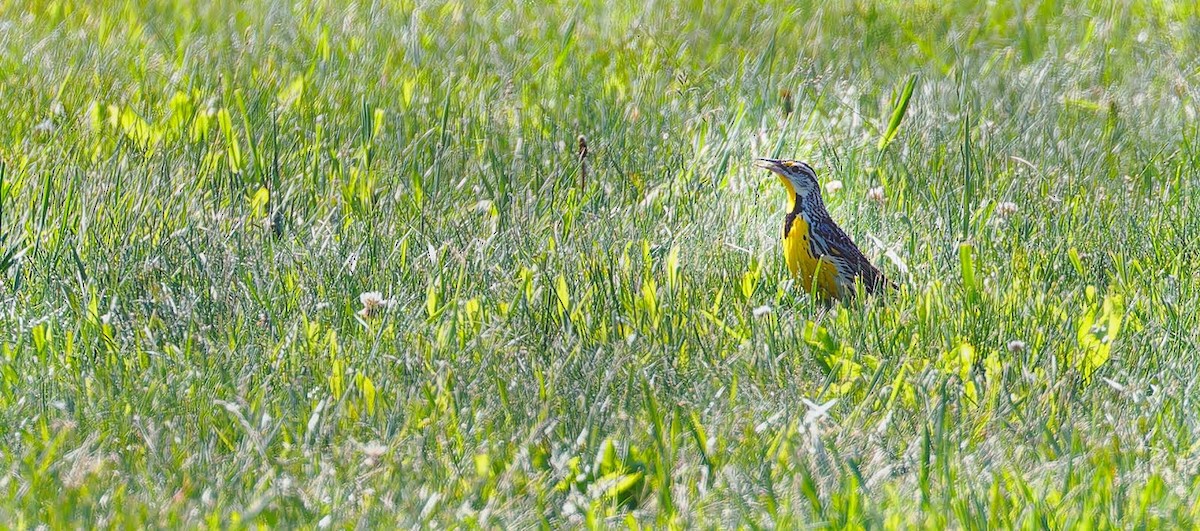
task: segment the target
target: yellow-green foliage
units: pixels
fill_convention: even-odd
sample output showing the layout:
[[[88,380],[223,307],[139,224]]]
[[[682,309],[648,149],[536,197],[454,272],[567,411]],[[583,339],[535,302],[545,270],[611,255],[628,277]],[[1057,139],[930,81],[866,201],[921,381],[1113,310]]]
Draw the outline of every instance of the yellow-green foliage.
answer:
[[[1190,528],[1200,515],[1199,467],[1200,143],[1196,2],[761,1],[601,2],[246,0],[0,0],[0,477],[0,523],[12,528],[307,528],[544,527],[781,528]],[[816,167],[830,213],[900,289],[841,305],[812,300],[788,278],[778,244],[785,200],[775,178],[749,164],[757,156],[802,158]]]

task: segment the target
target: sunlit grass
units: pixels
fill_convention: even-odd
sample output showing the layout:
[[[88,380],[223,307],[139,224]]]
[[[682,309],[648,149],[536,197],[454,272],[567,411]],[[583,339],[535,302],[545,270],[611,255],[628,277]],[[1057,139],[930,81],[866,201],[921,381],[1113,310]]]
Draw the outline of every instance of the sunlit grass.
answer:
[[[1189,527],[1200,517],[1200,423],[1197,382],[1200,283],[1197,94],[1200,13],[1188,3],[1132,2],[1076,8],[1056,3],[735,3],[608,4],[218,1],[205,3],[151,2],[0,1],[0,324],[0,520],[18,527],[316,525],[626,526]],[[791,286],[777,243],[785,197],[774,178],[749,164],[757,156],[803,157],[819,171],[832,215],[901,288],[885,298],[828,306]]]

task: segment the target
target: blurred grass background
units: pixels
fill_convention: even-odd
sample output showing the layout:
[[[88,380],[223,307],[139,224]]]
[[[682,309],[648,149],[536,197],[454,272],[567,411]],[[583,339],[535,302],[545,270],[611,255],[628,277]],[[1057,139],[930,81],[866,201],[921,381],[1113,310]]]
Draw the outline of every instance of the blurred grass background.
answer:
[[[1200,11],[1188,2],[557,2],[87,1],[5,0],[0,9],[0,354],[0,519],[14,526],[470,526],[1189,527],[1199,517],[1198,315]],[[889,298],[829,307],[790,287],[777,243],[784,197],[774,178],[749,164],[755,156],[800,157],[843,188],[826,196],[832,215],[902,289]],[[385,303],[364,313],[359,293],[375,291]],[[584,176],[576,149],[580,135],[590,148]],[[912,99],[895,113],[910,79]]]

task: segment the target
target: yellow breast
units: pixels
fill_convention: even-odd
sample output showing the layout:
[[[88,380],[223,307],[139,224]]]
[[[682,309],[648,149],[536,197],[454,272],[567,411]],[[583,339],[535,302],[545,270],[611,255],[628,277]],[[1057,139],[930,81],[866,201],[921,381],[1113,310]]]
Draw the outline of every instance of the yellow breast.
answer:
[[[794,279],[806,290],[813,292],[819,292],[826,297],[837,298],[841,296],[841,289],[837,281],[838,273],[836,266],[831,261],[818,259],[812,255],[810,243],[810,227],[803,215],[796,215],[791,224],[790,229],[785,225],[786,234],[783,238],[783,244],[785,260]],[[789,183],[784,183],[789,189],[789,212],[794,211],[795,195]]]

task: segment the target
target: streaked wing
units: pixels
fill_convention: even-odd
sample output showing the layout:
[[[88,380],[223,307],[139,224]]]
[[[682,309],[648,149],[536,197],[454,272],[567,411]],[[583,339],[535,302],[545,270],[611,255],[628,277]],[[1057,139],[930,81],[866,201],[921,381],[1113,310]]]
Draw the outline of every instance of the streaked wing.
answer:
[[[883,286],[891,284],[873,264],[867,259],[844,231],[829,219],[825,222],[813,223],[810,229],[814,236],[811,240],[813,255],[819,257],[826,257],[837,265],[842,278],[848,286],[852,286],[855,277],[860,277],[868,293],[873,293]]]

